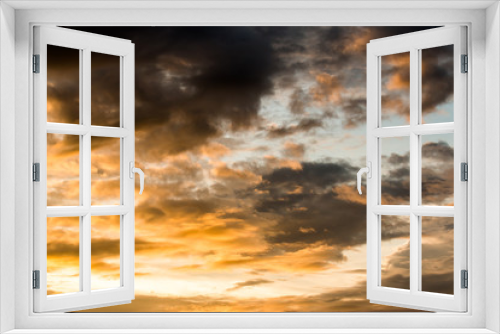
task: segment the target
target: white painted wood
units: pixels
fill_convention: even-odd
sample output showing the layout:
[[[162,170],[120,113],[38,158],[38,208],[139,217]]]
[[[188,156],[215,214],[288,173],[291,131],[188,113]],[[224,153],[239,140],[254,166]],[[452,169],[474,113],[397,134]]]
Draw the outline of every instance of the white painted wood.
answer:
[[[467,311],[467,289],[461,289],[460,271],[467,268],[467,182],[461,182],[460,173],[460,162],[467,162],[467,75],[461,73],[461,54],[467,54],[466,27],[451,26],[370,41],[367,47],[367,161],[372,161],[374,168],[373,177],[367,181],[367,298],[373,302],[419,309],[463,312]],[[454,123],[420,124],[420,105],[421,49],[434,47],[454,44]],[[421,292],[421,216],[454,217],[454,296]],[[421,206],[421,134],[454,133],[454,201],[455,207],[441,207]],[[381,79],[380,74],[380,56],[410,51],[410,126],[380,128],[381,111],[380,102]],[[406,290],[381,287],[381,230],[380,219],[381,215],[408,215],[410,219],[410,289]],[[378,138],[404,136],[410,138],[410,206],[381,206],[381,185],[380,156]]]
[[[72,217],[83,216],[89,213],[93,216],[121,215],[129,213],[130,208],[122,205],[112,206],[102,205],[104,206],[90,206],[92,207],[84,206],[51,206],[47,207],[46,211],[47,217]]]
[[[450,206],[445,207],[441,206],[426,206],[394,205],[376,205],[372,207],[372,212],[378,215],[404,215],[408,216],[413,213],[419,216],[440,217],[453,217],[455,211],[454,207]]]
[[[401,9],[384,10],[378,9],[379,1],[373,1],[373,7],[358,10],[324,9],[295,10],[290,8],[268,9],[227,10],[228,2],[210,10],[204,10],[199,6],[165,10],[138,10],[140,3],[132,11],[119,8],[126,3],[122,2],[110,11],[86,9],[37,11],[18,11],[16,18],[16,59],[16,222],[16,326],[21,333],[37,332],[36,328],[46,328],[45,333],[74,333],[78,332],[99,333],[159,333],[166,332],[192,333],[265,332],[294,332],[294,328],[303,328],[295,332],[373,333],[485,333],[485,295],[484,276],[486,247],[484,240],[485,225],[494,223],[484,215],[485,116],[485,77],[498,79],[497,72],[485,71],[484,37],[491,35],[491,30],[485,30],[485,16],[483,10],[455,10],[462,2],[445,2],[447,10]],[[473,232],[469,243],[471,274],[474,278],[470,281],[469,296],[470,310],[466,313],[341,313],[245,314],[241,313],[221,314],[33,314],[30,281],[30,271],[32,267],[32,216],[31,207],[32,183],[28,177],[32,160],[31,87],[32,76],[29,70],[31,50],[31,22],[50,24],[59,23],[67,25],[207,25],[218,26],[241,25],[259,26],[286,25],[294,26],[357,25],[377,26],[398,25],[442,25],[468,22],[472,42],[470,46],[472,74],[469,78],[469,83],[473,83],[469,101],[471,109],[469,126],[473,134],[470,146],[474,158],[469,162],[478,166],[470,170],[473,176],[470,217],[473,223]],[[498,257],[489,252],[486,261],[495,261]],[[420,6],[421,2],[404,1],[405,5]],[[86,6],[95,7],[102,2],[86,2]],[[37,1],[38,6],[46,5],[47,1]],[[498,237],[492,235],[490,239],[498,241]],[[499,283],[493,276],[489,281]],[[492,61],[498,62],[498,58],[491,56]],[[471,6],[479,8],[473,0]],[[13,256],[5,253],[1,256]],[[54,8],[63,4],[59,2]]]
[[[40,162],[41,170],[40,182],[34,186],[34,203],[35,248],[34,270],[40,270],[40,289],[33,290],[34,296],[34,312],[43,312],[81,310],[110,304],[129,303],[134,297],[134,183],[126,175],[124,159],[134,160],[134,93],[133,89],[134,71],[134,46],[130,41],[84,33],[68,29],[42,26],[35,27],[34,52],[41,55],[40,74],[34,75],[35,108],[34,112],[35,126],[34,160]],[[80,292],[58,295],[47,295],[47,248],[46,217],[64,217],[67,216],[80,216]],[[67,124],[47,123],[47,48],[48,44],[80,49],[80,125]],[[72,207],[47,207],[46,158],[46,133],[57,133],[79,135],[80,139],[80,206]],[[120,56],[122,65],[120,70],[121,80],[121,105],[120,118],[125,120],[120,128],[91,126],[91,52],[102,52]],[[121,287],[112,289],[100,290],[91,290],[91,225],[93,215],[121,215],[120,263]],[[120,165],[122,206],[91,206],[91,140],[92,136],[121,137]]]
[[[80,165],[83,171],[80,186],[82,193],[82,205],[87,211],[81,216],[80,241],[80,285],[84,294],[81,298],[82,299],[89,295],[91,287],[91,216],[88,211],[91,206],[91,136],[89,132],[82,133],[81,140],[82,144],[80,151],[81,158]],[[81,100],[80,120],[81,126],[89,129],[91,125],[91,50],[88,48],[81,48],[81,57],[82,61],[81,65],[80,86],[81,91],[80,102]],[[68,310],[82,306],[81,304],[77,305],[66,305],[64,309]],[[59,309],[61,306],[57,304],[59,302],[56,298],[56,304]],[[80,296],[75,296],[74,299],[78,298]]]
[[[262,328],[249,330],[241,329],[238,330],[234,329],[218,328],[220,329],[116,329],[72,330],[65,329],[61,330],[25,329],[19,329],[11,331],[5,334],[232,334],[236,333],[249,334],[301,334],[305,333],[312,334],[493,334],[494,332],[484,329],[473,328],[467,329],[389,329],[385,328],[373,329],[319,329],[313,328],[291,329],[279,328],[281,329],[267,328]]]
[[[396,127],[392,127],[376,128],[372,130],[372,135],[378,138],[399,137],[405,136],[409,136],[409,135],[411,131],[411,127],[409,126],[398,126]]]
[[[454,123],[435,123],[431,124],[417,124],[413,126],[412,127],[412,132],[415,134],[421,135],[436,134],[441,134],[454,133],[455,127]]]
[[[65,134],[80,135],[84,135],[89,134],[92,136],[111,137],[118,138],[127,137],[131,132],[127,129],[119,127],[92,126],[88,125],[66,124],[59,123],[55,123],[47,122],[47,132],[50,133]]]
[[[421,248],[421,239],[419,233],[420,217],[412,211],[410,215],[410,291],[413,296],[419,291],[419,286],[421,270],[420,254]],[[419,124],[420,104],[420,69],[421,65],[420,63],[421,53],[419,49],[411,47],[410,52],[410,117],[410,126],[413,130]],[[420,182],[421,156],[420,152],[421,146],[421,141],[419,135],[413,131],[409,134],[410,148],[410,204],[411,208],[416,208],[420,204]],[[407,299],[410,300],[409,307],[416,306],[411,302],[412,296]],[[379,239],[380,244],[382,239]],[[406,305],[405,301],[402,303]]]
[[[485,242],[487,249],[485,277],[485,288],[487,292],[485,298],[486,306],[486,328],[500,333],[500,283],[496,280],[500,275],[500,258],[496,255],[500,254],[500,243],[498,239],[500,232],[500,175],[499,171],[500,161],[500,112],[500,63],[500,3],[498,1],[486,10],[486,26],[489,33],[486,37],[486,50],[485,65],[481,69],[489,74],[486,78],[485,100],[486,104],[486,120],[485,128],[487,139],[485,143],[485,158],[483,166],[475,160],[473,170],[485,166],[484,173],[487,177],[487,182],[483,185],[487,195],[485,201],[485,215],[487,223],[485,233],[486,237]]]
[[[398,137],[409,136],[411,132],[416,135],[442,134],[454,133],[454,129],[455,127],[454,123],[436,123],[432,124],[416,124],[408,126],[386,127],[381,128],[377,128],[373,130],[373,135],[378,138]]]
[[[15,316],[13,307],[15,300],[14,288],[15,282],[15,265],[14,258],[15,248],[13,235],[15,230],[15,204],[14,200],[15,186],[15,147],[13,143],[15,124],[15,107],[14,100],[15,92],[14,79],[15,75],[14,71],[15,51],[15,12],[10,6],[0,2],[0,297],[0,333],[15,328]]]
[[[392,9],[396,8],[401,9],[448,9],[452,8],[457,9],[469,9],[486,8],[495,2],[493,0],[485,1],[476,1],[472,0],[466,1],[460,1],[452,5],[446,0],[402,1],[395,5],[393,1],[353,1],[346,0],[342,1],[316,0],[309,1],[305,0],[267,0],[211,1],[189,0],[184,1],[176,0],[155,1],[147,0],[130,0],[120,3],[120,8],[137,9],[139,8],[156,10],[161,9],[217,9],[221,8],[248,9],[258,8],[267,9],[346,9]],[[61,4],[60,1],[14,0],[4,0],[15,9],[59,9],[63,8],[76,9],[88,8],[111,9],[117,9],[116,0],[101,0],[97,2],[80,0],[74,1],[68,1]]]

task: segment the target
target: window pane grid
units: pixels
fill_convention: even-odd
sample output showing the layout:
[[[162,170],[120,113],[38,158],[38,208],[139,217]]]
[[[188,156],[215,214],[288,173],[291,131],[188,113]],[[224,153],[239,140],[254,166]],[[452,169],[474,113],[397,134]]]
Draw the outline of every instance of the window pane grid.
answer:
[[[422,260],[422,217],[444,217],[453,219],[455,215],[455,210],[453,206],[435,205],[437,206],[422,205],[422,148],[423,136],[454,134],[455,126],[454,122],[423,124],[421,115],[422,109],[420,101],[422,97],[421,84],[421,75],[412,75],[410,79],[410,106],[409,125],[386,127],[382,127],[381,106],[381,100],[379,104],[378,127],[371,132],[378,140],[378,150],[379,154],[378,163],[379,176],[378,181],[378,205],[374,206],[373,211],[378,217],[380,252],[382,252],[382,216],[398,217],[409,217],[409,259],[410,264],[409,273],[409,294],[433,293],[423,291],[422,286],[423,265]],[[383,138],[398,138],[409,138],[410,145],[409,150],[410,160],[409,164],[410,174],[410,205],[381,205],[383,193],[382,180],[382,158],[383,154],[382,145]],[[421,61],[421,50],[415,49],[410,52],[410,63],[411,73],[421,73],[422,68]],[[393,289],[397,287],[384,287],[382,276],[385,271],[382,253],[379,253],[379,269],[378,286],[382,288]],[[379,70],[381,67],[381,61],[379,56]]]
[[[467,93],[467,75],[461,74],[460,55],[467,53],[466,30],[462,27],[446,27],[397,37],[393,40],[385,39],[371,41],[367,47],[367,156],[367,161],[372,164],[372,178],[367,178],[367,246],[368,256],[367,279],[367,296],[373,303],[407,305],[426,310],[467,311],[467,290],[460,288],[460,270],[467,269],[466,245],[467,183],[460,181],[460,163],[467,162],[467,124],[466,119]],[[381,163],[382,157],[379,143],[381,138],[408,137],[410,142],[410,205],[380,205],[382,196],[386,196],[381,187]],[[381,216],[399,216],[410,217],[410,243],[404,247],[410,258],[410,289],[406,290],[381,286],[381,247],[399,242],[398,235],[391,237],[381,233]],[[409,87],[410,94],[409,105],[410,113],[404,113],[402,108],[395,110],[398,115],[409,115],[406,122],[387,124],[382,122],[382,86],[389,81],[382,78],[381,57],[410,51],[409,59],[410,75],[403,85],[393,86],[393,90]],[[454,136],[453,146],[451,140],[429,140],[429,134],[436,138]],[[421,201],[422,189],[433,195],[425,197],[426,201]],[[444,183],[447,193],[442,195],[440,182]],[[446,221],[445,226],[433,225],[435,221]],[[394,76],[402,75],[402,71],[393,71]],[[421,183],[423,178],[429,182],[422,187]],[[399,172],[390,180],[398,180]],[[446,55],[442,57],[440,50],[445,50]],[[401,66],[406,65],[401,62],[392,62]],[[453,191],[450,181],[453,173]],[[421,221],[425,221],[427,225],[422,228]],[[445,168],[440,167],[445,163],[450,165]],[[403,125],[385,127],[380,125]]]
[[[80,224],[79,247],[79,290],[70,294],[87,294],[92,293],[91,285],[92,249],[92,217],[119,216],[120,227],[123,225],[123,217],[130,212],[130,208],[123,205],[123,170],[124,166],[123,139],[134,133],[123,127],[122,79],[120,79],[120,86],[119,127],[91,125],[91,107],[90,92],[91,88],[90,63],[90,53],[88,49],[80,50],[79,103],[79,120],[77,124],[50,122],[46,123],[46,134],[75,135],[79,137],[79,206],[46,206],[46,219],[59,219],[79,217]],[[117,138],[120,142],[118,154],[120,162],[120,199],[118,205],[91,205],[92,164],[91,157],[91,140],[94,137]],[[119,277],[119,286],[123,286],[123,246],[121,238],[123,232],[120,230]],[[68,294],[59,294],[50,296],[51,299],[56,299]],[[120,57],[120,77],[122,73],[122,57]]]

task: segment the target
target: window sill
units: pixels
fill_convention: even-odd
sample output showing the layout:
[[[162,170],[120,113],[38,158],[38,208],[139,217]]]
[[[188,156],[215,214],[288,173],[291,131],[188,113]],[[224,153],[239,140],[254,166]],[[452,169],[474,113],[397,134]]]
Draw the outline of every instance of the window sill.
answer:
[[[235,334],[239,333],[250,334],[280,334],[284,333],[295,334],[303,333],[320,334],[373,334],[377,333],[392,334],[420,334],[446,334],[450,333],[459,334],[475,334],[496,333],[486,329],[477,329],[151,329],[147,330],[133,329],[123,330],[125,329],[53,329],[18,329],[9,331],[4,334],[98,334],[163,334]]]

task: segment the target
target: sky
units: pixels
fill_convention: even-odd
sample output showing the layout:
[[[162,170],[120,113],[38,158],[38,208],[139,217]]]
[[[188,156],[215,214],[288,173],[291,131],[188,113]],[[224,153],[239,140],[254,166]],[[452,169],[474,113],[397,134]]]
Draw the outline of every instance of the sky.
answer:
[[[146,173],[144,194],[140,195],[136,186],[135,299],[131,304],[95,309],[89,312],[373,312],[409,310],[373,304],[366,300],[366,220],[365,197],[357,194],[355,182],[357,170],[365,165],[366,123],[366,44],[373,39],[424,29],[416,27],[80,27],[75,29],[132,40],[136,52],[135,75],[136,165]],[[48,294],[73,292],[79,290],[79,218],[48,218]],[[442,47],[422,51],[422,123],[453,122],[453,49]],[[78,50],[48,46],[48,122],[79,123]],[[423,290],[453,294],[453,218],[422,218]],[[48,134],[48,205],[79,205],[79,136]],[[422,137],[422,204],[453,206],[453,135],[432,135]],[[119,216],[93,217],[92,222],[92,290],[119,286]],[[409,288],[409,217],[383,216],[382,221],[382,286]],[[382,56],[382,126],[408,125],[409,114],[409,54]],[[119,61],[117,57],[92,53],[92,125],[119,126]],[[93,137],[92,142],[92,205],[114,205],[120,203],[119,139]],[[409,138],[382,138],[382,204],[409,204]]]

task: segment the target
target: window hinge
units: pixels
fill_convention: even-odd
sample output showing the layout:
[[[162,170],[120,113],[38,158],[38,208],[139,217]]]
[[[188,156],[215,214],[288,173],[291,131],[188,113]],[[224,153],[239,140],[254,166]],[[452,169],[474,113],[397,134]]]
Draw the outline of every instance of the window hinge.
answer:
[[[468,164],[466,163],[461,163],[461,181],[468,181]]]
[[[34,162],[33,167],[32,174],[33,172],[32,179],[35,182],[39,182],[40,180],[40,163],[35,163]]]
[[[33,57],[33,73],[40,73],[40,55],[38,54],[34,54]]]
[[[32,276],[33,274],[32,280],[33,278],[33,283],[32,285],[33,289],[40,289],[40,271],[38,270],[34,270]]]
[[[468,271],[466,270],[461,270],[461,288],[463,289],[467,289],[468,287]]]
[[[468,56],[464,54],[462,55],[461,56],[461,73],[468,73]]]

